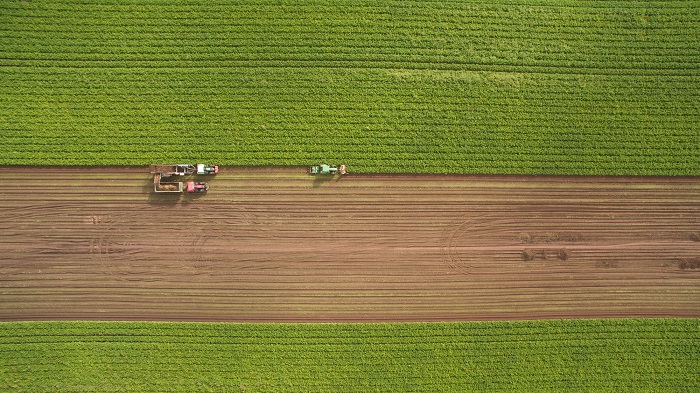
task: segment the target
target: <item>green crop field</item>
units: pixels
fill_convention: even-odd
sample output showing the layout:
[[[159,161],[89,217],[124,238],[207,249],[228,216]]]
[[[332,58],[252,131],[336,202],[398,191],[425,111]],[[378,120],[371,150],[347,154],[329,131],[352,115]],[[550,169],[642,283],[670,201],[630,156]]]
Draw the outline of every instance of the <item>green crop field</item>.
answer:
[[[473,390],[490,391],[665,391],[698,391],[700,387],[700,321],[692,319],[561,320],[559,321],[379,324],[267,324],[92,322],[0,323],[0,390],[16,392],[31,391],[226,391],[233,392],[272,391],[371,391],[386,392],[401,391],[460,392]]]
[[[29,164],[86,165],[143,165],[153,162],[209,161],[225,165],[302,165],[322,161],[348,164],[352,172],[428,172],[700,175],[700,1],[606,1],[536,0],[485,1],[293,0],[184,1],[90,0],[16,1],[2,1],[0,8],[0,165]]]

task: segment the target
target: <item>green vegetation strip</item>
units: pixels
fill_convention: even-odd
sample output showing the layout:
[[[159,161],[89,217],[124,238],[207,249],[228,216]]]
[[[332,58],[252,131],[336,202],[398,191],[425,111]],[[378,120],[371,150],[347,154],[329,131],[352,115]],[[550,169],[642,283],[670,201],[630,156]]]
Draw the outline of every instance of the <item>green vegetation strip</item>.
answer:
[[[293,0],[186,1],[58,0],[49,2],[2,2],[0,15],[0,164],[101,165],[145,165],[151,162],[209,161],[224,165],[302,165],[324,161],[348,164],[353,172],[413,172],[700,175],[700,1],[606,1],[533,0],[485,1]]]
[[[0,391],[101,391],[382,391],[525,391],[698,391],[700,385],[700,319],[612,319],[507,322],[358,324],[236,324],[214,323],[92,322],[17,322],[0,324]]]

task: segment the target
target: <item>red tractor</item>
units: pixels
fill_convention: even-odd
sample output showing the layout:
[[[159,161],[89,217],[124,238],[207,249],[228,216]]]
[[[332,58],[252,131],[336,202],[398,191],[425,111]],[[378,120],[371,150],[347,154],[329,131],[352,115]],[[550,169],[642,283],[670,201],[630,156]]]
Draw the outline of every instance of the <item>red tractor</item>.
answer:
[[[208,184],[204,182],[195,182],[189,181],[191,182],[187,182],[187,192],[194,193],[198,193],[207,191],[209,188]]]

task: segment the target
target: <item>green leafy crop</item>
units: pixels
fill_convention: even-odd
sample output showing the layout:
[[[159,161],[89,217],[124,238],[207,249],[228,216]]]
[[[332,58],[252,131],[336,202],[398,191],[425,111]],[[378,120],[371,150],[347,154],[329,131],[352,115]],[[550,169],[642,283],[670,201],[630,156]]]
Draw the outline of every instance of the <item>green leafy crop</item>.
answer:
[[[126,391],[305,391],[433,391],[449,392],[480,391],[697,391],[700,387],[700,323],[694,319],[615,319],[512,322],[363,324],[253,324],[100,322],[20,322],[0,324],[0,391],[98,391],[103,392]]]
[[[182,162],[201,160],[226,165],[303,165],[323,161],[349,164],[353,172],[404,172],[700,175],[700,1],[598,1],[514,0],[504,3],[479,0],[451,1],[329,0],[141,1],[58,0],[49,2],[2,2],[0,12],[0,165],[34,164],[71,165],[143,165],[153,162]]]

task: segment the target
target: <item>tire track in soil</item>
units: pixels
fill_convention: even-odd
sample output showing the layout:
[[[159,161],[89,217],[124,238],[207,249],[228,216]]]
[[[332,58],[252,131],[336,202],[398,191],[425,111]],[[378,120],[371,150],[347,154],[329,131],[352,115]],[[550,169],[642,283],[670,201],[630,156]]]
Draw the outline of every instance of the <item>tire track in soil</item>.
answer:
[[[208,195],[160,196],[150,192],[148,168],[2,167],[9,184],[28,184],[31,193],[19,186],[0,189],[0,254],[0,320],[67,319],[278,321],[411,321],[646,316],[700,317],[700,183],[697,178],[622,177],[403,175],[351,175],[338,179],[318,179],[305,174],[303,168],[245,167],[224,168],[211,181]]]

